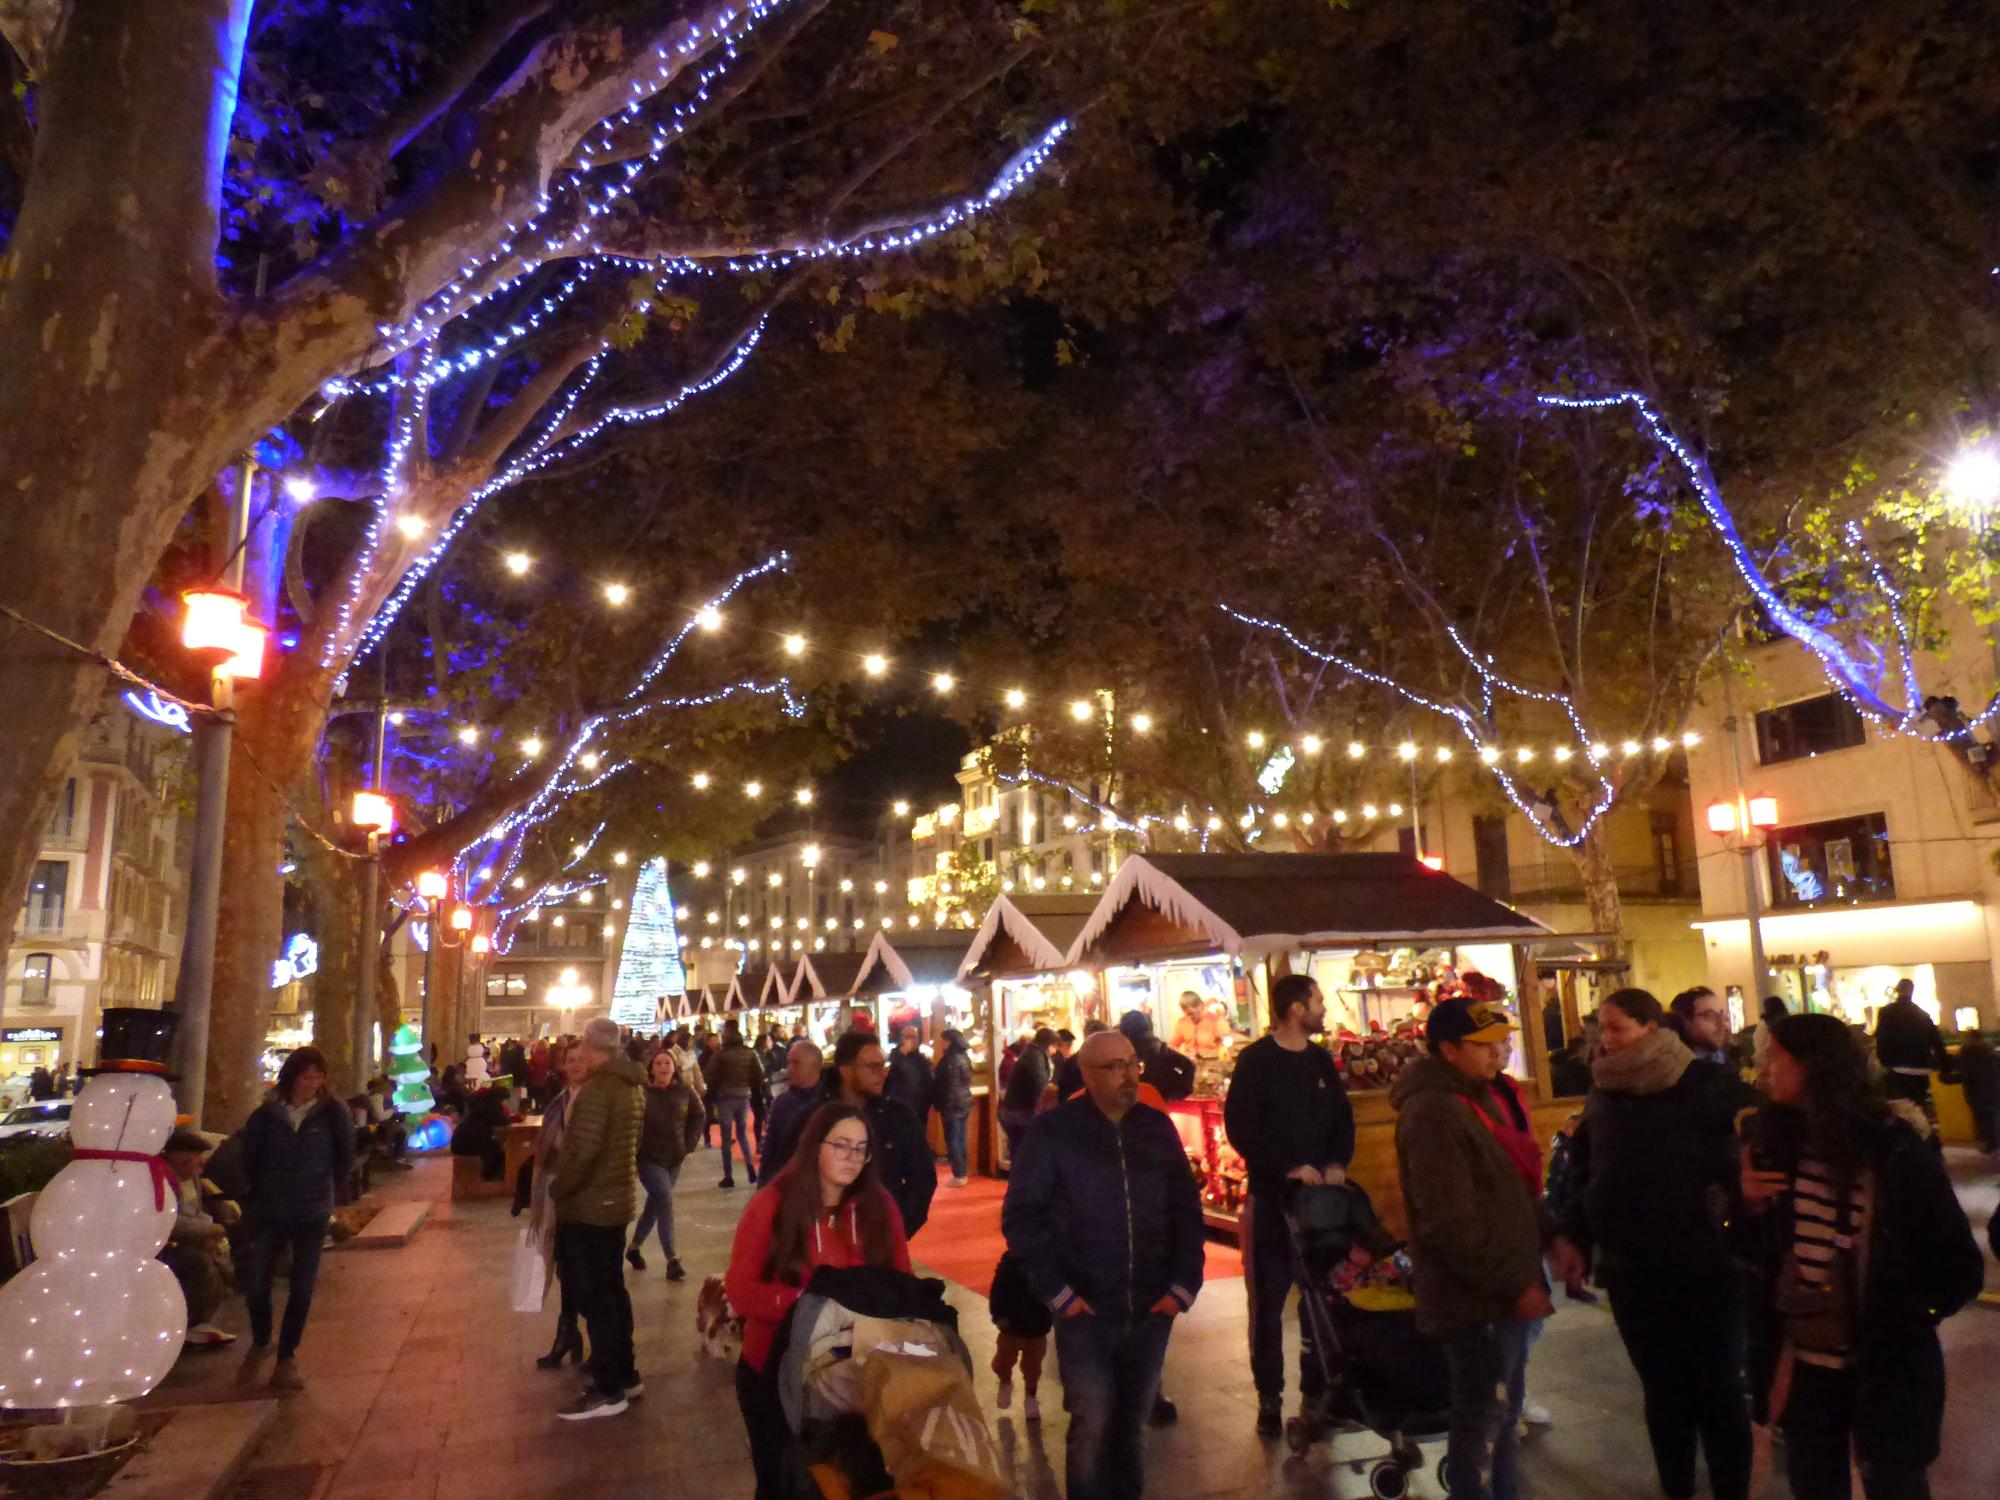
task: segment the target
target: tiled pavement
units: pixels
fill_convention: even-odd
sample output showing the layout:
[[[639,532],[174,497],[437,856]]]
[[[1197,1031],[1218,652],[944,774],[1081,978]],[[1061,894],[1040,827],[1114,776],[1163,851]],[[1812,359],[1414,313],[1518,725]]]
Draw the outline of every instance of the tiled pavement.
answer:
[[[432,1221],[402,1250],[329,1254],[300,1361],[308,1382],[252,1461],[253,1472],[300,1464],[297,1500],[564,1500],[694,1494],[705,1500],[747,1500],[753,1486],[729,1370],[695,1354],[691,1317],[700,1276],[720,1269],[745,1192],[719,1192],[713,1154],[692,1159],[677,1198],[681,1249],[692,1279],[675,1287],[664,1281],[656,1253],[646,1274],[631,1274],[645,1394],[624,1417],[577,1427],[554,1419],[576,1377],[536,1371],[531,1359],[546,1348],[554,1315],[518,1316],[509,1311],[508,1270],[518,1224],[499,1201],[437,1205]],[[1366,1482],[1323,1451],[1296,1462],[1254,1438],[1240,1280],[1214,1282],[1175,1334],[1165,1380],[1183,1419],[1151,1439],[1147,1494],[1155,1499],[1366,1495]],[[1637,1388],[1603,1309],[1564,1304],[1535,1353],[1530,1384],[1557,1422],[1527,1444],[1527,1466],[1539,1500],[1608,1500],[1655,1494],[1637,1411]],[[1953,1383],[1945,1459],[1932,1476],[1938,1500],[1971,1500],[2000,1493],[2000,1309],[1977,1308],[1952,1321],[1946,1334]],[[1039,1429],[995,1413],[996,1433],[1025,1497],[1059,1497],[1063,1424],[1059,1389],[1051,1377]],[[228,1352],[187,1356],[153,1401],[234,1399],[234,1356]],[[992,1332],[981,1299],[955,1288],[984,1397],[990,1402]],[[445,1190],[449,1163],[433,1160],[387,1186],[388,1196],[436,1196]],[[1339,1455],[1367,1454],[1367,1439],[1354,1439]],[[1412,1493],[1440,1493],[1428,1473]]]

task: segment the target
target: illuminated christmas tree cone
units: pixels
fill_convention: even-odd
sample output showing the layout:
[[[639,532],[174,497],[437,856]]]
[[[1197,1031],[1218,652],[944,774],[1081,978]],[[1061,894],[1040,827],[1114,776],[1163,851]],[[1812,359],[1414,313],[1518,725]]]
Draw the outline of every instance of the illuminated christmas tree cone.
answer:
[[[170,1269],[155,1258],[174,1225],[176,1189],[160,1153],[175,1123],[175,1105],[165,1072],[174,1016],[168,1011],[111,1008],[104,1011],[100,1064],[77,1099],[69,1122],[75,1157],[38,1196],[29,1224],[34,1261],[0,1290],[0,1408],[69,1408],[99,1406],[143,1396],[164,1378],[181,1352],[187,1324],[184,1297]]]
[[[393,1103],[398,1112],[404,1114],[428,1114],[434,1107],[434,1099],[428,1084],[429,1070],[422,1058],[422,1042],[415,1028],[405,1024],[395,1032],[389,1047],[391,1062],[387,1073],[395,1082]]]

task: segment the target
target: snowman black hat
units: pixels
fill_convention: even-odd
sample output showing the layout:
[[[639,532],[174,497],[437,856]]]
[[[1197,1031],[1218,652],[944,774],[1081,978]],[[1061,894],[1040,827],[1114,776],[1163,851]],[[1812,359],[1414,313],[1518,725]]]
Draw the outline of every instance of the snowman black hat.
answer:
[[[168,1071],[172,1041],[180,1017],[173,1010],[132,1007],[112,1007],[102,1010],[98,1067],[81,1071],[91,1075],[107,1072],[132,1072],[172,1078]]]

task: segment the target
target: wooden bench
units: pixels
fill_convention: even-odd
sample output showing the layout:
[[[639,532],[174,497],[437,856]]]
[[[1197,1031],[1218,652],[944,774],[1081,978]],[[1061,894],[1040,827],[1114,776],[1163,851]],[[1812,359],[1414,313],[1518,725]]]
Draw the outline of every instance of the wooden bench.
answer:
[[[511,1198],[512,1190],[504,1176],[499,1180],[486,1180],[482,1174],[482,1162],[477,1156],[452,1156],[452,1199]]]
[[[338,1247],[346,1250],[398,1248],[408,1243],[427,1220],[430,1209],[430,1203],[419,1201],[389,1203],[383,1206],[365,1226]]]

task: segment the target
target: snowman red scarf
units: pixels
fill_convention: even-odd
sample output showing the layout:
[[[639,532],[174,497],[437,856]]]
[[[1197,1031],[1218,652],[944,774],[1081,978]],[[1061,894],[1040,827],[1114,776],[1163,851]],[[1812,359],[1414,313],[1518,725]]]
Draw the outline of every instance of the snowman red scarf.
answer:
[[[72,1155],[74,1160],[112,1160],[148,1164],[154,1188],[156,1212],[164,1210],[171,1195],[176,1195],[177,1185],[171,1170],[162,1156],[124,1150],[77,1148]]]

